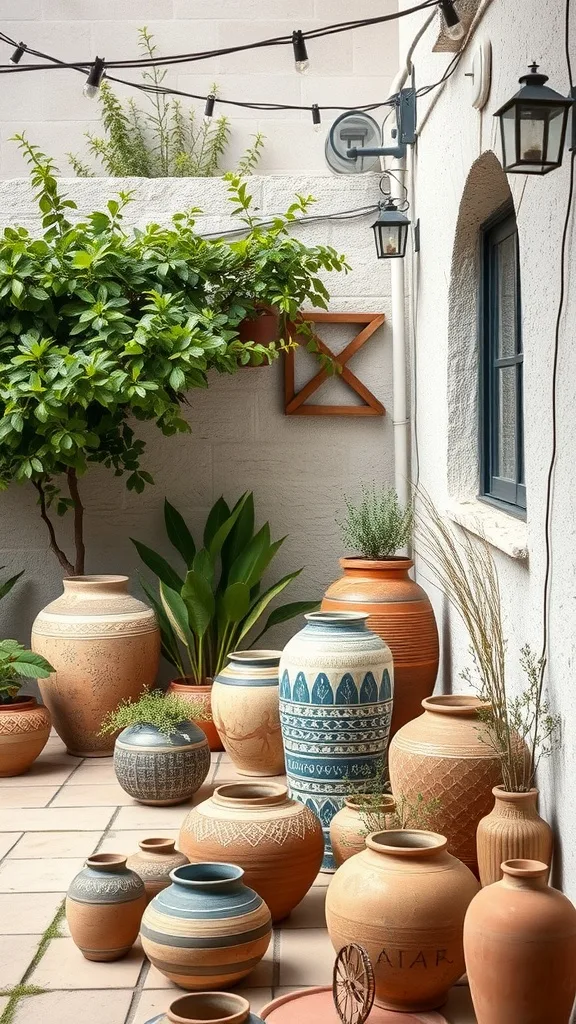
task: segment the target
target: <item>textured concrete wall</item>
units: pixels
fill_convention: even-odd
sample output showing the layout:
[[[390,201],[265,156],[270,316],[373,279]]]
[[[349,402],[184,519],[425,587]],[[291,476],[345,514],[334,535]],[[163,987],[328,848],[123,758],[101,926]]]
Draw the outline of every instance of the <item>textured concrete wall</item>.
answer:
[[[137,28],[147,24],[162,54],[202,51],[288,34],[298,27],[304,31],[328,24],[395,11],[398,0],[357,0],[352,11],[346,0],[293,0],[290,4],[269,0],[115,0],[0,0],[0,25],[8,36],[67,61],[92,59],[97,54],[111,60],[137,56]],[[310,71],[305,77],[295,73],[292,47],[274,47],[176,66],[163,84],[205,96],[216,81],[221,98],[309,105],[313,103],[350,106],[363,105],[383,99],[397,66],[397,28],[395,22],[316,40],[309,45]],[[8,138],[25,128],[31,140],[56,157],[63,174],[69,172],[66,153],[85,151],[84,131],[98,127],[98,103],[82,96],[82,76],[71,70],[3,76],[0,111],[0,177],[10,177],[24,173],[22,158]],[[324,170],[324,132],[314,133],[309,111],[254,112],[228,107],[234,130],[227,164],[232,167],[256,131],[263,131],[267,140],[260,172]],[[0,43],[1,61],[7,62],[11,49]],[[139,72],[121,71],[119,77],[139,79]],[[119,94],[134,96],[134,90],[118,86]],[[325,114],[326,126],[332,118]]]
[[[551,451],[551,375],[556,311],[559,298],[560,241],[568,191],[568,153],[562,168],[542,178],[504,175],[499,164],[500,148],[494,111],[518,90],[517,80],[535,54],[552,87],[567,95],[568,81],[563,51],[562,4],[547,4],[544,19],[540,0],[523,0],[521,19],[516,4],[493,0],[459,66],[443,90],[420,102],[421,125],[431,102],[435,104],[420,133],[410,175],[416,186],[412,215],[421,219],[421,252],[414,260],[417,367],[417,428],[421,481],[441,510],[457,509],[455,514],[474,531],[480,519],[493,546],[501,580],[505,626],[508,638],[508,686],[515,693],[523,683],[518,663],[519,650],[527,641],[538,651],[541,645],[545,550],[544,536],[546,479]],[[524,410],[528,517],[525,525],[503,512],[487,514],[478,500],[477,351],[478,224],[505,199],[510,187],[518,218],[522,289],[525,397]],[[540,767],[541,811],[555,827],[558,843],[554,881],[576,898],[576,825],[572,782],[576,765],[576,720],[573,713],[573,679],[576,650],[575,555],[576,491],[574,473],[574,387],[576,359],[572,328],[575,313],[573,256],[569,256],[567,301],[561,326],[558,390],[558,461],[554,478],[549,666],[547,681],[552,709],[563,714],[562,748]],[[435,592],[435,601],[443,638],[443,672],[440,687],[463,691],[460,671],[471,663],[467,637],[458,619]],[[483,112],[472,108],[470,70],[474,51],[480,39],[490,40],[493,48],[492,88]],[[438,81],[446,65],[446,57],[429,52],[438,33],[431,27],[415,52],[416,75],[419,86]],[[401,51],[408,47],[415,23],[402,26]],[[528,562],[510,556],[524,545],[528,550]],[[576,53],[576,24],[572,26],[571,51]],[[573,222],[570,227],[568,253],[573,251]]]
[[[274,579],[301,566],[307,567],[289,592],[292,600],[320,597],[326,586],[338,573],[337,559],[341,550],[334,514],[342,505],[343,492],[354,493],[362,480],[392,482],[391,336],[387,324],[351,362],[352,368],[385,404],[389,414],[382,418],[285,417],[283,411],[283,367],[279,364],[269,368],[242,369],[234,376],[211,375],[209,390],[191,392],[188,413],[192,434],[164,439],[153,425],[138,425],[138,434],[149,441],[145,464],[157,482],[140,496],[126,490],[123,482],[97,466],[82,483],[86,502],[87,572],[124,572],[134,577],[139,562],[128,538],[133,536],[168,552],[163,532],[162,505],[165,494],[183,513],[197,532],[215,498],[223,493],[232,502],[245,490],[254,489],[259,523],[269,518],[274,537],[289,535],[276,560]],[[26,638],[33,615],[60,590],[60,568],[48,550],[47,539],[35,505],[35,493],[29,484],[0,495],[0,564],[27,569],[25,581],[0,607],[2,633]],[[355,220],[304,225],[297,229],[304,241],[329,243],[349,255],[352,273],[333,277],[331,310],[389,312],[389,283],[386,265],[376,261],[370,216]],[[135,187],[136,197],[127,217],[134,223],[166,219],[173,213],[193,204],[211,212],[200,223],[200,230],[219,230],[228,224],[223,183],[217,180],[119,181],[113,187]],[[283,210],[295,191],[314,194],[319,199],[314,211],[321,214],[368,205],[378,199],[378,175],[344,180],[302,175],[292,177],[255,177],[250,184],[264,215]],[[0,183],[0,222],[37,224],[27,180]],[[109,181],[72,179],[63,185],[85,213],[103,204],[113,191]],[[346,384],[335,379],[318,401],[348,401]],[[350,340],[353,328],[332,329],[324,336],[338,348]],[[297,628],[289,624],[270,633],[269,644],[280,644]],[[312,357],[303,352],[299,380],[313,375]],[[71,529],[69,520],[58,521],[60,536]]]

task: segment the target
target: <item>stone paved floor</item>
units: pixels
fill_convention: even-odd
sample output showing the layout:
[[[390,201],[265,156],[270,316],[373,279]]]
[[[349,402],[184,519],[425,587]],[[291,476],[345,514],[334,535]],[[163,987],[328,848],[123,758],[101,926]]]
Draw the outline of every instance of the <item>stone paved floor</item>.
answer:
[[[141,1024],[165,1009],[173,996],[183,993],[151,967],[137,944],[127,958],[107,965],[85,961],[67,934],[65,920],[61,926],[62,937],[52,939],[36,966],[31,965],[41,937],[62,904],[68,884],[92,852],[135,852],[138,840],[152,836],[176,837],[187,806],[153,808],[138,804],[125,794],[115,780],[111,759],[81,759],[68,756],[58,736],[53,736],[29,774],[10,779],[0,779],[0,989],[8,989],[22,981],[46,991],[20,1000],[15,1011],[14,1024]],[[324,896],[331,876],[321,874],[305,899],[275,933],[266,958],[240,987],[256,1014],[271,998],[301,987],[331,984],[333,953],[324,922]],[[203,800],[216,784],[240,779],[226,754],[214,754],[210,776],[193,802]],[[475,1024],[466,986],[455,987],[444,1013],[451,1024]],[[0,995],[0,1019],[9,999]]]

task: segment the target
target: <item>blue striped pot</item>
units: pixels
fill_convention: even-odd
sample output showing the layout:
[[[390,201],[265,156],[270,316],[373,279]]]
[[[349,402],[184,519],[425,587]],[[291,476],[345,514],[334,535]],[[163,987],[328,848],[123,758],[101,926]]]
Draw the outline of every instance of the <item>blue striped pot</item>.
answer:
[[[278,675],[281,651],[255,650],[234,652],[228,656],[229,664],[215,677],[212,689],[212,710],[214,721],[223,743],[237,770],[241,775],[269,777],[284,774],[284,754],[279,716]]]
[[[244,871],[235,865],[220,863],[201,863],[182,866],[173,870],[170,875],[172,883],[151,901],[142,917],[141,938],[144,951],[151,963],[163,974],[180,987],[193,990],[210,990],[223,987],[238,981],[252,971],[264,955],[269,945],[272,927],[270,911],[260,896],[242,882]]]
[[[280,714],[286,758],[287,777],[291,796],[308,805],[321,820],[325,840],[324,871],[336,870],[328,832],[331,820],[351,793],[365,791],[385,765],[392,708],[393,669],[391,652],[385,642],[366,627],[367,614],[352,612],[315,612],[306,616],[307,624],[285,647],[280,664]]]

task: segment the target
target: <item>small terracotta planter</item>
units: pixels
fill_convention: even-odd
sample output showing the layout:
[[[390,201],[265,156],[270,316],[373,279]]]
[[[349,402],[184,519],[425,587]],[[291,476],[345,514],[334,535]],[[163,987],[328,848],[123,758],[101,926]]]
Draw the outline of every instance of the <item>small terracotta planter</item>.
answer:
[[[213,680],[207,679],[203,685],[196,685],[190,676],[176,678],[170,682],[167,692],[175,694],[179,697],[192,703],[203,705],[209,717],[205,720],[195,720],[198,727],[202,729],[208,740],[210,751],[222,751],[224,748],[219,734],[212,718],[211,699]]]
[[[148,902],[159,892],[170,885],[170,872],[175,868],[188,863],[188,858],[175,850],[175,841],[167,838],[151,838],[139,842],[140,852],[130,856],[127,861],[127,867],[135,872],[143,881]]]
[[[23,695],[16,697],[11,704],[0,704],[0,777],[11,777],[19,775],[28,770],[44,748],[50,734],[51,718],[48,708],[38,704],[35,698]]]
[[[147,902],[143,882],[137,874],[126,867],[126,857],[115,854],[97,854],[87,859],[85,866],[72,881],[66,897],[66,917],[72,938],[86,959],[96,961],[111,961],[119,959],[128,953],[137,938],[141,920]]]
[[[280,321],[279,312],[275,307],[263,304],[257,304],[257,311],[255,316],[243,318],[238,327],[239,339],[242,343],[252,342],[267,347],[279,341],[280,329]],[[246,367],[269,366],[268,361],[258,362],[251,358],[250,362],[242,365]]]
[[[147,1024],[203,1024],[208,1021],[212,1024],[262,1024],[261,1018],[251,1014],[249,1002],[239,995],[225,992],[195,993],[180,997],[171,1003],[165,1015],[161,1015],[152,1019]]]
[[[491,812],[480,820],[477,831],[477,849],[480,880],[484,887],[500,880],[502,876],[501,866],[504,861],[520,859],[537,860],[551,866],[553,847],[553,835],[551,827],[537,812],[538,790],[534,788],[524,793],[505,791],[502,785],[493,788],[495,804]]]
[[[364,850],[368,834],[392,827],[386,818],[395,811],[396,801],[392,795],[383,794],[376,804],[375,796],[364,797],[360,794],[345,799],[345,805],[332,820],[330,827],[330,835],[335,862],[339,866],[354,855]]]

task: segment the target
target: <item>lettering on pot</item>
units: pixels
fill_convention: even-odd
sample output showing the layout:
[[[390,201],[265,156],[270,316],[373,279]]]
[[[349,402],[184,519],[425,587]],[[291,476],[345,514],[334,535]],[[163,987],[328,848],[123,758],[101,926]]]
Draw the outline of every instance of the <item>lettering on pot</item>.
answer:
[[[453,961],[448,956],[448,950],[444,948],[425,952],[421,950],[416,953],[412,950],[390,950],[382,949],[376,962],[380,965],[404,969],[422,968],[426,969],[438,967],[443,962],[453,965]]]

